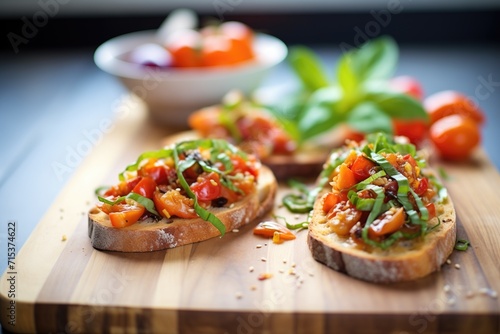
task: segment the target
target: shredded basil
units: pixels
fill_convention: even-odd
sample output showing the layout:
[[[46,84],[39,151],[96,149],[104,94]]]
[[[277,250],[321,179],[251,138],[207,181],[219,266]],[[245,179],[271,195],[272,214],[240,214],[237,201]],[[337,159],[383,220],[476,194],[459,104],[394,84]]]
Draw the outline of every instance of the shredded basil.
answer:
[[[131,192],[128,195],[119,197],[113,201],[111,201],[103,197],[98,195],[98,199],[102,202],[110,205],[114,205],[122,202],[126,199],[129,198],[137,202],[141,205],[145,207],[146,210],[155,215],[160,216],[158,212],[156,211],[154,203],[151,199],[145,197],[139,194]]]
[[[470,242],[466,240],[462,239],[458,239],[456,242],[455,247],[453,247],[457,250],[462,251],[466,251],[470,245]]]

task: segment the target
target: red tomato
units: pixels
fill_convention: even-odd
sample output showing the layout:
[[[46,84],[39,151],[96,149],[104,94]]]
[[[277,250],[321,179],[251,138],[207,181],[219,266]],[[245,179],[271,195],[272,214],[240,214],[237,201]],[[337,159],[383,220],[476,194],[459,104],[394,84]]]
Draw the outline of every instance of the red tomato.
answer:
[[[244,61],[252,59],[254,56],[253,47],[253,43],[254,35],[252,30],[246,25],[240,22],[230,21],[220,24],[220,31],[231,41],[233,49],[238,60],[239,61]]]
[[[420,180],[416,188],[415,190],[414,188],[415,193],[419,196],[421,196],[427,191],[429,184],[429,183],[428,179],[424,177],[425,178],[420,179]]]
[[[427,121],[419,120],[394,119],[393,120],[394,134],[398,136],[404,136],[408,138],[410,142],[416,145],[420,144],[427,136],[428,130],[428,125]]]
[[[328,221],[327,222],[328,226],[332,229],[332,231],[341,236],[345,236],[349,235],[350,231],[355,224],[359,221],[362,215],[362,212],[353,207],[348,203],[343,203],[341,202],[335,206],[328,212],[327,217]]]
[[[436,209],[434,203],[430,203],[426,204],[426,206],[427,209],[429,214],[429,220],[434,218],[435,216],[436,218]]]
[[[210,201],[220,197],[221,191],[221,186],[219,176],[217,173],[212,173],[209,174],[203,173],[198,177],[197,181],[190,186],[190,187],[200,201]]]
[[[328,212],[335,206],[339,203],[347,200],[347,196],[343,193],[339,192],[332,192],[325,194],[323,198],[323,212],[327,213]]]
[[[376,165],[376,164],[363,155],[359,155],[355,160],[352,165],[351,168],[352,173],[353,171],[354,176],[358,182],[362,181],[369,177],[372,173],[373,169]]]
[[[137,177],[126,181],[120,182],[117,186],[113,186],[104,193],[104,197],[112,196],[115,197],[124,196],[131,192],[133,188],[137,185],[141,179],[141,177]]]
[[[156,188],[156,184],[154,180],[150,177],[143,177],[137,184],[133,189],[132,192],[151,199]]]
[[[145,177],[151,177],[155,181],[157,185],[168,184],[169,179],[174,179],[176,178],[174,169],[164,165],[156,165],[152,162],[145,165],[138,171],[138,175]]]
[[[197,67],[201,65],[201,55],[202,39],[200,33],[194,30],[180,30],[171,34],[165,44],[166,49],[170,52],[172,59],[172,67]]]
[[[250,161],[247,162],[244,158],[238,155],[234,155],[231,157],[231,161],[233,165],[234,170],[236,173],[239,172],[243,173],[248,172],[256,178],[258,177],[258,169],[255,164]]]
[[[423,92],[421,84],[414,78],[410,76],[399,76],[391,79],[389,83],[391,87],[398,92],[406,94],[418,100],[422,100],[423,96]]]
[[[450,115],[442,118],[436,121],[430,128],[430,137],[434,146],[443,158],[449,160],[463,160],[469,157],[471,153],[479,144],[481,140],[481,136],[478,124],[471,119],[458,115]]]
[[[154,194],[153,199],[155,206],[158,212],[164,217],[169,218],[172,216],[176,216],[182,218],[196,218],[197,216],[193,206],[193,200],[184,196],[175,190],[171,190],[165,193],[163,193],[158,190],[156,190]]]
[[[282,225],[276,222],[272,221],[266,221],[258,224],[253,230],[253,234],[269,238],[273,237],[275,232],[279,232],[280,239],[287,240],[292,240],[297,238],[289,229]]]
[[[479,124],[484,124],[485,117],[481,109],[470,99],[461,93],[449,90],[436,93],[428,97],[424,101],[424,107],[429,115],[430,117],[430,123],[433,124],[442,118],[452,115],[459,115],[470,118]]]
[[[123,202],[118,204],[111,206],[111,212],[108,213],[112,226],[119,228],[129,226],[137,222],[144,213],[146,209],[141,205],[135,202],[131,204],[132,202],[127,203]]]
[[[344,162],[340,167],[339,174],[337,175],[336,184],[337,189],[341,191],[346,190],[355,185],[357,182],[354,174]]]
[[[375,219],[369,227],[368,233],[371,238],[382,236],[396,231],[401,228],[404,224],[405,220],[405,214],[403,208],[399,208],[394,211],[389,210],[380,215],[377,219]]]

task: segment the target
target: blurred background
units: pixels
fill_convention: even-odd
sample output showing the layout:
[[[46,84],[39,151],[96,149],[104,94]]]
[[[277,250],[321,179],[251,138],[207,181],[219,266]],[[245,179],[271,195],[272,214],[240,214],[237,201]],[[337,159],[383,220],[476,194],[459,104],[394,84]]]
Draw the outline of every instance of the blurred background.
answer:
[[[342,41],[351,41],[359,30],[366,33],[365,27],[376,33],[379,28],[381,33],[391,35],[401,43],[498,43],[500,31],[499,23],[500,2],[495,0],[316,0],[309,1],[289,0],[175,0],[168,1],[150,0],[139,1],[128,0],[3,0],[0,4],[0,17],[4,37],[10,32],[20,33],[27,20],[35,23],[39,28],[35,36],[22,46],[22,50],[44,47],[71,47],[96,46],[107,39],[123,33],[139,30],[156,28],[171,10],[179,7],[190,8],[198,12],[202,18],[220,20],[238,20],[248,24],[259,31],[272,33],[287,43],[338,43]],[[3,37],[3,48],[12,49]],[[372,20],[379,24],[373,24],[369,25]]]

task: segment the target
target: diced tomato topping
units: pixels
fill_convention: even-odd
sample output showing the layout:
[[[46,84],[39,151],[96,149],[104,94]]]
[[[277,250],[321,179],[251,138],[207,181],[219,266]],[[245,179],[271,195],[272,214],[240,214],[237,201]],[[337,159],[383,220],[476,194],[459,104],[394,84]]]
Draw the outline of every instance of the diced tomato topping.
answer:
[[[136,193],[140,195],[151,199],[156,188],[156,182],[150,177],[143,177],[137,184],[133,189],[132,192]]]
[[[395,232],[403,226],[405,221],[405,214],[403,208],[399,208],[394,211],[390,210],[383,213],[376,219],[372,223],[369,227],[368,233],[371,238],[374,238]]]
[[[176,216],[182,218],[196,218],[197,215],[193,207],[193,200],[189,198],[184,196],[179,192],[175,190],[171,190],[164,193],[157,190],[154,194],[153,199],[156,208],[159,213],[164,217],[169,218],[172,216]]]
[[[137,203],[131,204],[124,202],[111,206],[111,212],[109,212],[109,216],[112,226],[119,228],[126,227],[136,223],[145,212],[145,208],[141,205]]]
[[[350,188],[356,184],[357,182],[354,174],[349,167],[345,164],[341,164],[343,165],[340,165],[339,173],[337,176],[336,182],[336,186],[338,190],[345,190]]]
[[[203,173],[198,177],[196,182],[190,185],[190,187],[200,201],[210,201],[219,197],[221,193],[221,187],[219,175],[216,173],[212,172],[208,174],[207,173]]]
[[[417,186],[414,190],[417,195],[420,196],[424,195],[427,190],[429,186],[429,182],[427,178],[426,179],[425,177],[420,179]]]
[[[276,222],[272,221],[266,221],[258,224],[253,230],[253,234],[261,236],[268,238],[273,238],[275,232],[279,233],[280,239],[285,240],[292,240],[297,238],[289,229],[282,225]]]
[[[377,165],[376,164],[366,157],[362,155],[359,155],[354,161],[351,167],[351,169],[355,177],[358,182],[362,181],[369,177],[373,172],[373,168]]]

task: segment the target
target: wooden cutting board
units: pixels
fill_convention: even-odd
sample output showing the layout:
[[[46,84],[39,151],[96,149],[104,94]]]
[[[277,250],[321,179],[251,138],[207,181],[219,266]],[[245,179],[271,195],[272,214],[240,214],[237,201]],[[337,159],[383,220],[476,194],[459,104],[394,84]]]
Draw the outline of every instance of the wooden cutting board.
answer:
[[[279,244],[254,236],[251,231],[256,222],[224,237],[160,252],[129,254],[97,251],[92,248],[88,239],[86,211],[96,202],[93,192],[99,185],[115,183],[118,172],[144,150],[157,149],[161,138],[171,132],[150,123],[143,107],[139,106],[117,121],[114,127],[84,161],[40,222],[16,257],[14,270],[7,269],[1,279],[1,323],[5,329],[15,332],[52,332],[80,333],[99,332],[122,333],[149,332],[174,333],[328,333],[336,332],[362,333],[500,333],[500,298],[495,295],[500,289],[500,175],[481,150],[467,165],[442,165],[450,176],[446,184],[455,203],[458,217],[458,238],[469,240],[473,246],[464,252],[455,251],[440,272],[414,282],[386,285],[377,285],[357,280],[329,269],[313,260],[306,244],[306,231],[298,231],[296,240]],[[290,214],[279,205],[280,199],[289,189],[281,184],[273,215],[286,217],[292,223],[305,221],[305,215]],[[15,298],[9,297],[10,281],[15,276]],[[271,274],[269,279],[259,280],[260,274]],[[274,219],[270,213],[265,219]]]

